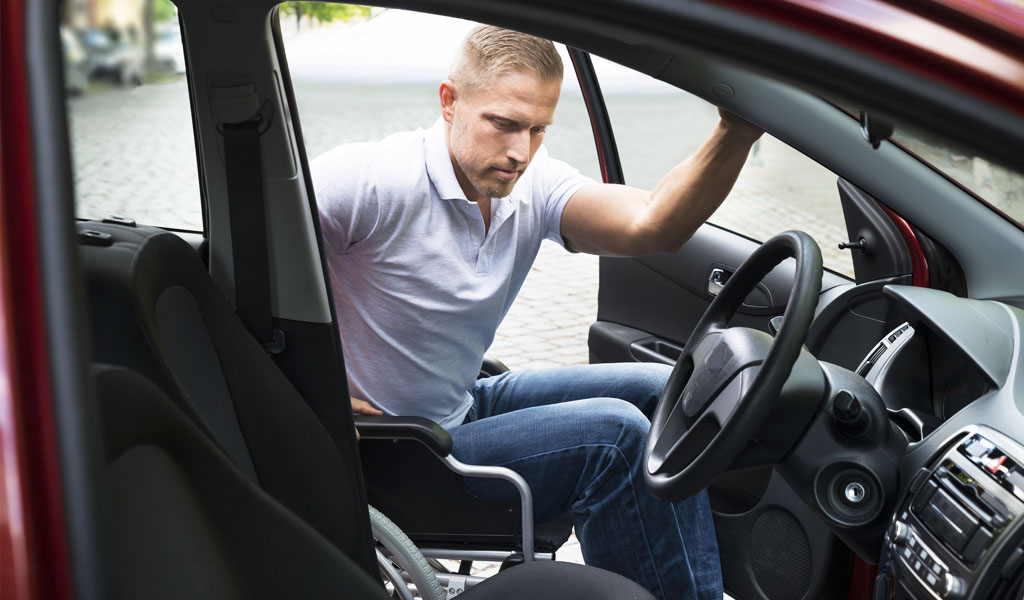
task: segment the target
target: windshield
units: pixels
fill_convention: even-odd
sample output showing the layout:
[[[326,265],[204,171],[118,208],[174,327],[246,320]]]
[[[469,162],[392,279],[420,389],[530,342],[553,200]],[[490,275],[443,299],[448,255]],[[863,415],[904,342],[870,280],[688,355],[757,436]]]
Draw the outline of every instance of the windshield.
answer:
[[[960,146],[921,132],[898,126],[890,138],[938,171],[959,184],[1020,226],[1024,226],[1024,176],[1019,172],[987,160]]]

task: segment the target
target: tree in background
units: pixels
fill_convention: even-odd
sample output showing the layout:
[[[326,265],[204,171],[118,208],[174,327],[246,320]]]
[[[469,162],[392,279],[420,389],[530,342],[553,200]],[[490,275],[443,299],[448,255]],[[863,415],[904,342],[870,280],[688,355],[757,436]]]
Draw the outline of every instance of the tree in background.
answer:
[[[297,29],[303,17],[314,19],[319,23],[337,21],[348,21],[354,18],[368,18],[371,13],[371,8],[367,6],[304,1],[289,1],[279,5],[282,16],[295,16]],[[162,24],[177,21],[177,10],[171,0],[141,0],[142,14],[141,20],[143,29],[141,42],[144,48],[145,73],[150,74],[156,70],[155,55],[156,27]]]
[[[294,15],[296,19],[296,29],[298,30],[304,15],[321,23],[329,22],[337,20],[346,21],[356,18],[365,18],[370,16],[371,8],[367,6],[344,4],[335,4],[320,2],[303,2],[289,1],[280,5],[281,15]]]
[[[177,12],[175,7],[171,0],[152,0],[153,20],[158,23],[175,20],[177,19]]]
[[[147,76],[155,70],[155,54],[154,49],[155,45],[154,24],[175,21],[177,17],[177,10],[171,0],[145,0],[143,4],[143,32],[145,69]]]

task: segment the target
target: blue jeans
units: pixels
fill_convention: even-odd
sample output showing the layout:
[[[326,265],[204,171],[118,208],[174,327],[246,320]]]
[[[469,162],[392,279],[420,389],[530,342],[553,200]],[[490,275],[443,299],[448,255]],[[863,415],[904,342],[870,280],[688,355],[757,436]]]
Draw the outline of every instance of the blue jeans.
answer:
[[[466,463],[507,466],[525,477],[533,490],[537,522],[572,511],[585,562],[620,574],[638,582],[660,598],[722,599],[723,591],[718,549],[706,491],[688,500],[670,503],[656,499],[645,487],[642,456],[654,408],[672,369],[663,365],[630,363],[519,371],[479,380],[471,392],[476,399],[464,423],[452,431],[455,457]],[[510,485],[496,480],[475,479],[468,482],[473,493],[487,497],[515,495]]]

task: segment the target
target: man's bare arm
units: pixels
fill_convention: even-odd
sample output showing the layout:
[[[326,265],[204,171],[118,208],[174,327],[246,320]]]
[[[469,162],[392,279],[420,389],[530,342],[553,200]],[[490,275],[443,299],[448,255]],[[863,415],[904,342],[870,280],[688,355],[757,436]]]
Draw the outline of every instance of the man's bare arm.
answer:
[[[353,413],[368,415],[383,415],[384,413],[364,400],[353,397],[350,397]]]
[[[383,412],[373,406],[364,400],[353,397],[350,397],[353,413],[368,415],[383,415]],[[358,429],[355,430],[357,441],[360,439]]]
[[[593,254],[619,256],[636,256],[678,250],[722,203],[732,187],[745,161],[751,146],[761,135],[761,130],[730,113],[720,111],[721,119],[710,136],[695,154],[672,169],[651,192],[627,186],[599,184],[583,187],[567,202],[561,221],[561,233],[568,246],[575,250]]]

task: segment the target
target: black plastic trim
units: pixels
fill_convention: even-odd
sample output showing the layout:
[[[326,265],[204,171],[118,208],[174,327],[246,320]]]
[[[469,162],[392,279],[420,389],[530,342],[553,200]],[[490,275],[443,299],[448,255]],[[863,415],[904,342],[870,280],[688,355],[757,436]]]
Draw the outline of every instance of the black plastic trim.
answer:
[[[722,558],[723,574],[728,591],[733,597],[763,600],[783,597],[777,593],[781,582],[795,576],[802,581],[803,594],[795,597],[819,600],[842,600],[847,598],[853,554],[848,547],[838,541],[830,529],[823,525],[819,516],[810,509],[792,487],[772,467],[763,490],[751,490],[758,498],[742,498],[741,503],[755,502],[753,506],[744,506],[742,511],[732,512],[729,504],[745,492],[718,481],[708,489]],[[787,562],[776,577],[766,577],[764,565],[758,565],[761,573],[754,575],[756,559],[777,551],[780,558],[778,565],[783,566],[782,555],[792,561],[792,540],[794,535],[805,540],[813,565],[810,574],[805,573],[806,563],[791,564]],[[762,528],[768,521],[791,526],[778,529],[777,533],[789,533],[776,539],[767,538],[763,535],[752,541],[750,533],[760,524]],[[729,472],[751,478],[762,478],[765,473],[752,470]],[[762,588],[766,583],[777,595],[769,596]]]
[[[314,411],[343,455],[355,457],[352,467],[357,480],[350,483],[357,488],[357,496],[366,502],[366,487],[351,413],[348,409],[350,396],[340,336],[337,326],[338,320],[331,288],[318,211],[295,97],[276,5],[269,13],[270,24],[281,75],[281,85],[287,100],[302,175],[305,182],[308,204],[315,236],[324,284],[328,290],[327,299],[330,312],[329,342],[314,347],[319,358],[330,362],[329,366],[318,373],[316,381],[320,384],[315,390],[307,391],[284,359],[276,360],[279,366]],[[373,548],[367,544],[366,554],[355,558],[373,577],[380,577]],[[368,518],[363,521],[365,539],[373,540]],[[278,327],[288,332],[287,320],[275,319]],[[345,409],[339,410],[340,403]]]
[[[574,47],[566,47],[575,71],[589,116],[597,150],[599,163],[604,183],[624,184],[625,180],[615,141],[609,114],[607,110],[596,74],[589,53]]]
[[[924,254],[928,267],[930,284],[931,288],[946,291],[960,297],[968,297],[968,288],[963,270],[956,258],[948,249],[921,230],[913,225],[908,223],[917,239]]]
[[[451,452],[453,442],[448,432],[435,422],[423,417],[372,415],[355,415],[354,420],[361,437],[368,439],[410,439],[419,441],[440,457],[448,456]]]
[[[202,236],[206,236],[209,229],[209,219],[208,196],[206,181],[205,164],[201,151],[202,146],[199,131],[197,105],[190,100],[196,97],[196,90],[193,83],[189,57],[188,41],[188,34],[184,21],[179,13],[179,30],[182,35],[182,47],[186,71],[185,75],[190,103],[190,111],[193,135],[193,142],[196,155],[197,173],[200,195],[201,214],[203,226]],[[204,259],[204,263],[208,264],[208,259]]]
[[[839,178],[837,184],[844,215],[849,242],[856,243],[863,239],[866,249],[850,248],[857,283],[862,283],[906,275],[912,273],[912,263],[907,244],[891,219],[875,198],[843,178]]]
[[[59,4],[55,2],[24,2],[26,71],[31,122],[37,229],[41,267],[51,386],[61,477],[60,488],[64,513],[72,596],[86,599],[106,597],[105,560],[98,482],[102,481],[99,422],[94,403],[88,400],[92,388],[88,368],[88,355],[81,277],[77,254],[77,237],[74,227],[74,198],[59,35]]]
[[[822,306],[811,325],[805,344],[812,353],[821,360],[836,364],[851,370],[855,369],[880,338],[897,324],[898,317],[894,312],[890,300],[883,295],[883,286],[890,284],[909,284],[911,279],[908,274],[859,284],[833,291]]]

